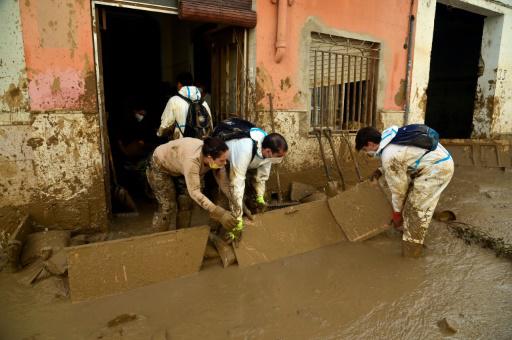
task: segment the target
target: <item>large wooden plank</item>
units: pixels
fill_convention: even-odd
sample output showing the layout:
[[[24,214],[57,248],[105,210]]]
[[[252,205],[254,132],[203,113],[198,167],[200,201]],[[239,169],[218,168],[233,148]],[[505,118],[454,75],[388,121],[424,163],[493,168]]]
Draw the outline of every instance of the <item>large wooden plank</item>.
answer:
[[[67,248],[69,281],[72,301],[76,302],[98,297],[119,293],[135,288],[192,274],[199,271],[203,257],[209,232],[209,226],[198,227],[110,241]]]
[[[273,211],[255,216],[254,224],[246,227],[241,242],[235,250],[239,266],[243,267],[274,260],[307,252],[325,246],[337,243],[346,239],[330,212],[326,201],[322,200]]]
[[[391,219],[392,211],[391,205],[377,181],[365,181],[333,197],[328,199],[328,206],[336,221],[350,241],[363,241],[382,232],[390,227],[389,223]]]

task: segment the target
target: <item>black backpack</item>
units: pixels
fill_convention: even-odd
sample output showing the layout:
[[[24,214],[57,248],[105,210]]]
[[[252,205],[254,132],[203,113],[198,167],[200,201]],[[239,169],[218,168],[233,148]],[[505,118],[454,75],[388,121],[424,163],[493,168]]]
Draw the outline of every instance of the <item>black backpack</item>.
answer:
[[[225,141],[236,139],[247,138],[251,138],[253,145],[252,154],[252,159],[256,155],[257,149],[257,142],[252,138],[250,133],[251,129],[256,128],[254,124],[250,122],[237,117],[232,117],[218,123],[214,130],[213,129],[212,137],[218,137]]]
[[[410,146],[414,146],[425,149],[429,151],[432,151],[436,149],[439,142],[439,134],[433,129],[423,124],[411,124],[399,128],[396,135],[389,143],[393,144]]]
[[[203,104],[204,99],[194,101],[178,93],[178,96],[185,100],[189,105],[184,131],[177,125],[180,131],[184,137],[190,137],[194,138],[203,139],[209,135],[210,131],[211,122],[211,118],[206,108]]]

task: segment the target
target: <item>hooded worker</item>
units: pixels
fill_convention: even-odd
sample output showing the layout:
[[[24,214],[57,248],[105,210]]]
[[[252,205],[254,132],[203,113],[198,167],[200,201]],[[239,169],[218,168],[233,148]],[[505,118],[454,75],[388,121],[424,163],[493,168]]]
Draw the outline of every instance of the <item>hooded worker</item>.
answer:
[[[182,138],[186,127],[187,116],[189,109],[189,103],[183,98],[187,98],[192,101],[199,101],[201,98],[201,93],[200,88],[192,85],[193,81],[191,74],[187,72],[178,74],[176,84],[179,95],[172,96],[167,103],[161,117],[161,124],[157,132],[157,136],[161,137],[170,133],[172,133],[171,139],[177,139]],[[210,109],[206,101],[203,101],[201,105],[205,107],[209,117],[210,132],[213,129]],[[173,132],[170,131],[175,127]]]
[[[225,169],[225,165],[229,155],[229,151],[225,142],[219,138],[209,137],[204,140],[192,138],[183,138],[160,145],[155,149],[146,172],[148,181],[154,193],[159,205],[153,219],[153,227],[155,231],[162,231],[190,226],[190,219],[192,204],[190,198],[201,207],[209,212],[211,217],[221,223],[226,230],[232,230],[238,223],[236,217],[226,210],[210,201],[201,191],[201,177],[209,171],[213,171],[218,184],[222,191],[229,197],[229,186]],[[177,196],[176,183],[180,176],[184,177],[187,191]],[[176,202],[178,198],[179,213],[176,214]],[[175,224],[176,215],[178,218]]]
[[[366,127],[359,130],[356,136],[356,149],[365,151],[368,155],[381,158],[382,167],[374,173],[374,177],[379,177],[383,174],[391,192],[393,211],[392,219],[395,227],[399,228],[403,226],[403,237],[402,248],[404,256],[417,257],[422,254],[424,240],[429,225],[442,191],[447,187],[453,175],[454,169],[454,164],[450,153],[439,143],[433,145],[433,150],[427,150],[418,146],[397,144],[397,134],[399,130],[399,126],[392,126],[381,133],[373,127]],[[401,128],[401,130],[407,130],[407,126]]]
[[[255,127],[250,129],[250,137],[228,140],[226,143],[230,149],[229,158],[229,168],[230,192],[233,198],[230,200],[231,210],[240,222],[242,221],[244,200],[244,194],[246,194],[246,178],[248,171],[253,170],[250,178],[255,194],[252,198],[253,202],[260,210],[266,207],[265,197],[266,183],[269,178],[272,164],[276,164],[281,163],[288,150],[288,146],[284,137],[277,133],[268,134],[260,128]],[[243,224],[239,224],[238,228],[243,229]]]

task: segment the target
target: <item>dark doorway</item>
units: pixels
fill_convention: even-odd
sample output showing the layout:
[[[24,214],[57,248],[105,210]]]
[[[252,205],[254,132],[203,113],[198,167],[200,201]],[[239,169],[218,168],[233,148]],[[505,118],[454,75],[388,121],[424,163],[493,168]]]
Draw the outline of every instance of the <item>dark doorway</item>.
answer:
[[[442,138],[467,138],[471,137],[475,95],[479,73],[479,64],[484,20],[483,16],[459,9],[440,4],[436,4],[436,10],[430,68],[429,83],[427,93],[426,124],[437,130]]]

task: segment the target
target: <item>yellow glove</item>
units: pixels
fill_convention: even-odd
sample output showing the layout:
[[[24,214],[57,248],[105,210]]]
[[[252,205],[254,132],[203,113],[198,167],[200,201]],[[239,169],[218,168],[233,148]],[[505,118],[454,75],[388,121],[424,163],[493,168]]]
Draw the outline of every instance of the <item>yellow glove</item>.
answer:
[[[239,240],[244,227],[243,219],[242,218],[238,218],[238,222],[237,225],[226,234],[230,240],[234,241]]]

